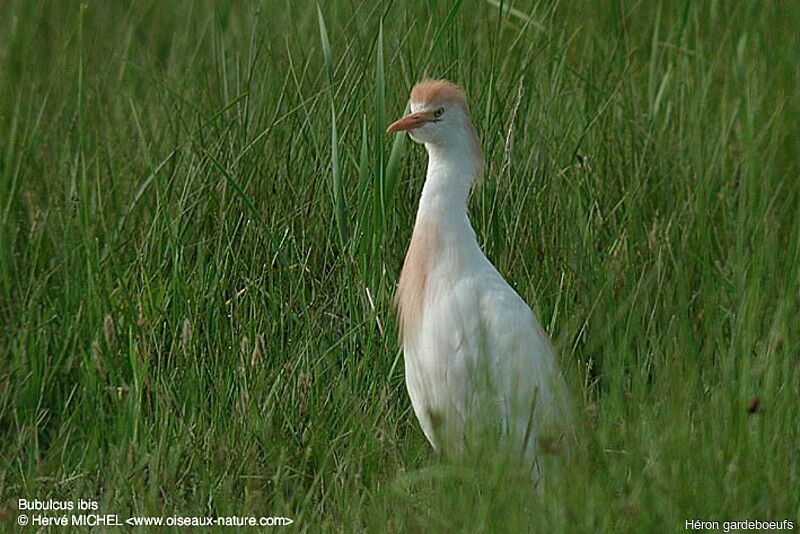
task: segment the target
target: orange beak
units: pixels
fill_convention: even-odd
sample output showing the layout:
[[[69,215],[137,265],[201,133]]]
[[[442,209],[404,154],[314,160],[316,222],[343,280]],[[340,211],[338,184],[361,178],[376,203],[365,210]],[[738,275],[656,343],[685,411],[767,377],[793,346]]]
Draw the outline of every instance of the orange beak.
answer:
[[[392,123],[387,129],[387,133],[392,133],[396,132],[413,130],[422,126],[428,122],[434,120],[433,114],[429,112],[419,112],[410,114]]]

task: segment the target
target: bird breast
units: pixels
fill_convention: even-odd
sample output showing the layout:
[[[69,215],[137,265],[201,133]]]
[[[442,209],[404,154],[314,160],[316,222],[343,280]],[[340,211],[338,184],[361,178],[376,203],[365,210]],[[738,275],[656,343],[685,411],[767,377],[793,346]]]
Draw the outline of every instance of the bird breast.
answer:
[[[400,329],[403,335],[416,329],[421,319],[424,306],[425,293],[434,255],[440,244],[440,237],[439,230],[435,222],[429,219],[421,219],[415,226],[410,244],[406,254],[396,294],[396,303],[399,311]]]

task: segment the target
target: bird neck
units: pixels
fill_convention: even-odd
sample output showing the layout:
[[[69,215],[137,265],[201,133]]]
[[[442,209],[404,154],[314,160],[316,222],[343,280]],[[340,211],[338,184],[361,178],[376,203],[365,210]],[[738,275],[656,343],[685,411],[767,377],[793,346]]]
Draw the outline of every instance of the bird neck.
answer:
[[[459,274],[455,266],[472,265],[467,259],[482,255],[474,232],[467,216],[467,203],[471,185],[480,170],[481,162],[479,146],[476,141],[461,145],[461,151],[440,145],[426,144],[429,158],[425,182],[421,196],[414,229],[403,267],[397,290],[397,302],[401,316],[401,330],[406,333],[411,332],[420,322],[426,291],[431,275],[444,260],[450,267],[447,271],[450,277]],[[464,146],[473,153],[466,152]]]
[[[466,138],[450,145],[426,144],[426,149],[429,157],[425,183],[421,195],[418,214],[418,218],[430,216],[445,222],[467,222],[467,205],[471,186],[479,173],[482,163],[479,146],[476,139]]]

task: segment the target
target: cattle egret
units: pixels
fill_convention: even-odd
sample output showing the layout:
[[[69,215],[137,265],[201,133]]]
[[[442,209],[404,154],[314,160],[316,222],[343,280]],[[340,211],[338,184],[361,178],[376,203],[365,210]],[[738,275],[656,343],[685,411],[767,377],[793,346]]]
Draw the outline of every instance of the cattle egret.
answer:
[[[407,132],[411,139],[426,146],[428,165],[410,245],[406,254],[396,296],[404,355],[407,387],[416,416],[433,449],[455,458],[461,457],[478,431],[485,438],[487,428],[497,433],[499,443],[513,443],[528,461],[536,478],[542,468],[536,457],[541,450],[551,451],[568,425],[569,409],[567,390],[548,338],[530,308],[482,253],[467,215],[467,203],[471,186],[480,172],[483,162],[480,146],[462,89],[446,80],[428,80],[417,83],[410,95],[410,114],[389,125],[387,132]]]

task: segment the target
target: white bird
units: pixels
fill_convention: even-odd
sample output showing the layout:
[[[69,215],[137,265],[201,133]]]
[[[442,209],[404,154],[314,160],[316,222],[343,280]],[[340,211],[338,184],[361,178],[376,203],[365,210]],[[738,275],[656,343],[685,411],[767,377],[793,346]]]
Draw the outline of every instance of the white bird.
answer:
[[[482,253],[467,214],[467,202],[472,184],[481,171],[483,160],[479,141],[470,118],[463,90],[445,80],[425,80],[414,86],[410,99],[410,114],[389,125],[387,132],[406,132],[416,143],[423,143],[428,154],[428,165],[410,245],[407,251],[396,294],[404,356],[407,389],[423,432],[435,450],[458,459],[475,439],[496,431],[501,443],[518,445],[535,477],[540,476],[539,451],[551,452],[570,422],[568,392],[549,341],[530,308]]]

